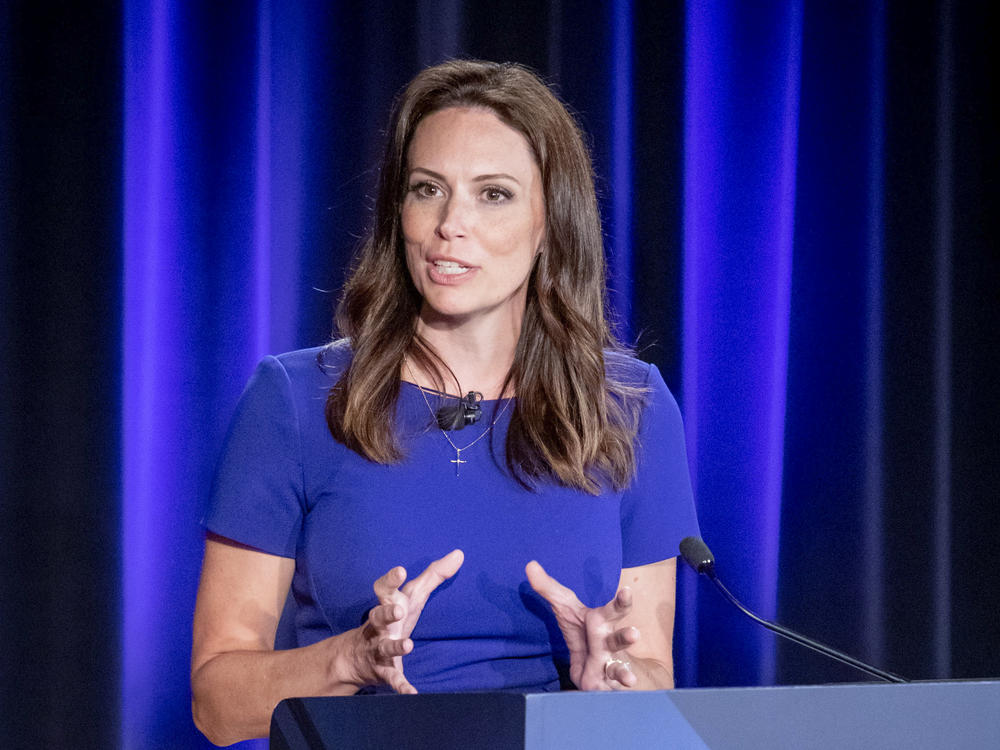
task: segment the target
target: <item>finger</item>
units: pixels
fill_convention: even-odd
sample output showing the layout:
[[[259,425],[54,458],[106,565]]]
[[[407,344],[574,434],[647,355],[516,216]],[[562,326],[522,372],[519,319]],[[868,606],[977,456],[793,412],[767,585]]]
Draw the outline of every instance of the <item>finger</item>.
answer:
[[[415,687],[410,683],[404,679],[401,685],[394,687],[395,691],[399,694],[419,694]]]
[[[603,618],[608,621],[615,621],[620,620],[626,616],[632,609],[633,605],[633,594],[631,589],[627,587],[622,587],[616,594],[614,598],[602,607],[598,608]]]
[[[617,593],[614,599],[610,603],[615,611],[619,613],[624,614],[631,610],[633,602],[633,593],[630,587],[624,585]]]
[[[414,645],[412,640],[408,638],[400,639],[385,638],[380,640],[376,646],[376,650],[380,658],[385,659],[390,659],[407,655],[413,650]]]
[[[394,623],[400,621],[405,615],[405,609],[401,604],[390,602],[385,604],[374,607],[370,611],[368,617],[370,623],[378,630],[384,630]]]
[[[406,570],[401,566],[396,566],[375,581],[373,587],[376,595],[383,604],[387,602],[395,591],[399,588],[406,579]]]
[[[421,574],[409,581],[401,591],[410,598],[411,609],[421,610],[427,599],[433,591],[445,581],[457,573],[464,561],[464,554],[462,550],[456,549],[443,557],[430,563]]]
[[[418,692],[407,679],[400,669],[393,667],[384,667],[378,669],[378,675],[382,682],[389,685],[397,694],[415,694]]]
[[[616,660],[608,664],[605,671],[607,681],[615,681],[627,687],[631,687],[635,685],[637,681],[637,677],[631,670],[630,665],[626,662]]]
[[[605,640],[605,648],[613,654],[624,650],[638,642],[641,636],[640,632],[634,625],[613,631]]]
[[[583,607],[582,603],[573,591],[548,574],[539,562],[533,560],[526,565],[525,570],[529,583],[536,592],[553,606]]]

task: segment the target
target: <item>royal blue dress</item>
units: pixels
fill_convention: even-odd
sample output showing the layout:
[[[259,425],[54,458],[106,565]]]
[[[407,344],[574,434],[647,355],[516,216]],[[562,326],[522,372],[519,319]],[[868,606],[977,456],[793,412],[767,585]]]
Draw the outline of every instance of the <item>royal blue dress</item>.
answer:
[[[262,360],[242,396],[223,449],[205,525],[209,531],[269,553],[295,559],[293,645],[303,646],[359,626],[377,601],[371,585],[396,564],[415,577],[433,560],[459,547],[466,556],[461,570],[432,594],[413,633],[414,651],[403,660],[405,674],[418,691],[518,690],[529,691],[558,690],[567,659],[565,645],[548,605],[528,585],[523,567],[534,558],[589,606],[602,605],[614,597],[622,569],[675,557],[681,538],[698,533],[679,410],[655,366],[614,354],[616,365],[649,390],[638,434],[638,472],[629,489],[594,496],[547,482],[531,492],[512,479],[504,463],[504,442],[513,404],[483,401],[483,419],[449,436],[460,449],[477,439],[499,412],[491,432],[460,454],[464,463],[455,464],[456,452],[436,426],[419,387],[403,382],[395,422],[406,457],[396,465],[376,464],[336,442],[325,425],[325,398],[351,356],[343,342],[332,347],[302,350]],[[444,402],[432,392],[427,395],[433,410]]]

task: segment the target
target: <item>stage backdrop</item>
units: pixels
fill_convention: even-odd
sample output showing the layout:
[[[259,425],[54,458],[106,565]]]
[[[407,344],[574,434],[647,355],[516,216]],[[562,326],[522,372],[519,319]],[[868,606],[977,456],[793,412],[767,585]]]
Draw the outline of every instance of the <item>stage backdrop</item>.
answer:
[[[755,3],[549,2],[247,2],[223,4],[126,0],[82,11],[14,1],[0,10],[0,537],[0,631],[4,746],[167,748],[207,747],[190,722],[188,675],[190,624],[203,539],[200,525],[222,436],[243,385],[260,356],[328,341],[333,305],[368,215],[385,120],[393,96],[420,67],[455,55],[519,61],[539,71],[573,109],[590,135],[605,226],[612,305],[623,336],[660,367],[683,408],[702,531],[730,588],[752,608],[895,672],[921,679],[1000,675],[998,508],[995,489],[1000,471],[997,322],[995,50],[977,4],[940,1],[894,8],[876,0],[831,6],[794,0]],[[680,686],[761,685],[858,679],[857,673],[776,641],[729,609],[706,583],[683,571],[679,581],[676,659]]]

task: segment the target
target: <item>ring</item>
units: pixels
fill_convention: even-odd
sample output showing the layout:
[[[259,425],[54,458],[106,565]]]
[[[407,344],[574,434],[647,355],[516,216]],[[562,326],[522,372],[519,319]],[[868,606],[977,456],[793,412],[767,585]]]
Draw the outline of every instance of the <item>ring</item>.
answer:
[[[626,669],[630,670],[631,667],[630,662],[619,659],[614,657],[608,659],[604,667],[605,679],[609,680],[614,679],[609,676],[608,671],[611,666],[615,664],[619,664],[623,665]]]

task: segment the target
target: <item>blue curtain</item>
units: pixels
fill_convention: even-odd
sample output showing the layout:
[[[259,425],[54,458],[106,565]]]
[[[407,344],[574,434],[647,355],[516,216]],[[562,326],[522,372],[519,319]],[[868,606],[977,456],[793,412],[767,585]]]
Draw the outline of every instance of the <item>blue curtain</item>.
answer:
[[[240,391],[259,356],[327,341],[335,298],[367,219],[385,119],[394,93],[423,66],[454,55],[523,61],[551,81],[590,133],[606,232],[612,306],[622,334],[661,369],[682,403],[702,529],[728,585],[755,610],[915,679],[1000,674],[1000,633],[993,623],[1000,556],[990,541],[1000,529],[993,489],[1000,453],[991,385],[1000,373],[996,346],[995,147],[991,47],[975,7],[943,1],[901,11],[876,0],[833,7],[793,0],[753,3],[539,3],[250,1],[227,5],[126,0],[87,14],[10,5],[0,13],[0,246],[1,446],[2,635],[20,647],[3,659],[3,709],[12,746],[208,747],[190,722],[188,675],[190,628],[202,543],[200,524],[219,444]],[[681,686],[753,685],[857,679],[848,669],[781,645],[731,610],[689,572],[681,572],[675,661]]]
[[[792,267],[802,34],[802,6],[798,1],[748,4],[692,3],[688,11],[685,114],[684,307],[683,387],[692,475],[703,533],[727,568],[729,581],[766,617],[774,618],[776,608],[791,271]],[[764,631],[746,635],[738,627],[721,628],[723,602],[686,599],[685,625],[690,628],[695,613],[711,635],[700,640],[685,656],[701,682],[728,684],[772,684],[776,678],[773,639]]]

